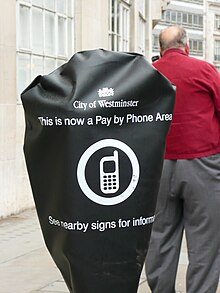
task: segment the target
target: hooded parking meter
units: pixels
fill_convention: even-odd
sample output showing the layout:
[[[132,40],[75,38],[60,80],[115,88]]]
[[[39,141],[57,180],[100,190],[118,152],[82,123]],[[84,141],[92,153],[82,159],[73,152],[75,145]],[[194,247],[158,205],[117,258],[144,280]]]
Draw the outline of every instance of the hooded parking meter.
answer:
[[[155,207],[162,169],[166,138],[172,120],[175,95],[175,90],[170,82],[148,63],[143,56],[138,54],[113,52],[100,49],[77,53],[66,63],[48,75],[37,77],[21,95],[25,114],[26,127],[24,145],[26,163],[39,220],[46,245],[54,261],[61,272],[70,292],[75,293],[136,293],[140,276],[147,251],[152,225],[155,219]]]

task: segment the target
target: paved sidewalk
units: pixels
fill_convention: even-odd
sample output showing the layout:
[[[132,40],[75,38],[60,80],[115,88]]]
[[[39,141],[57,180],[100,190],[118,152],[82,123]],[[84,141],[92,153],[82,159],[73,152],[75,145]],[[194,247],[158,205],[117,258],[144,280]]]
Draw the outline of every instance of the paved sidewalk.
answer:
[[[68,291],[60,273],[53,262],[44,244],[35,209],[33,209],[0,221],[0,292],[5,293],[67,293]],[[186,293],[184,283],[187,260],[185,245],[184,243],[181,253],[177,282],[177,290]],[[137,293],[150,293],[146,280],[144,272],[143,271],[140,281],[139,289]]]

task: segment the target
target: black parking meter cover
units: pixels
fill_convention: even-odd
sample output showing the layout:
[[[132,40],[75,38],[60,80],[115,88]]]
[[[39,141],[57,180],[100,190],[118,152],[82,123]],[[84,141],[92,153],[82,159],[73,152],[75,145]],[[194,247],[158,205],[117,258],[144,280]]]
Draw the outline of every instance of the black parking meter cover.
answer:
[[[21,95],[25,114],[26,127],[24,143],[24,152],[32,190],[41,227],[46,245],[54,261],[61,272],[70,292],[79,293],[136,293],[142,268],[147,251],[151,230],[155,217],[155,207],[162,169],[166,139],[172,119],[175,96],[175,90],[170,82],[148,63],[144,57],[138,54],[113,52],[101,49],[78,52],[66,63],[48,75],[37,77]]]

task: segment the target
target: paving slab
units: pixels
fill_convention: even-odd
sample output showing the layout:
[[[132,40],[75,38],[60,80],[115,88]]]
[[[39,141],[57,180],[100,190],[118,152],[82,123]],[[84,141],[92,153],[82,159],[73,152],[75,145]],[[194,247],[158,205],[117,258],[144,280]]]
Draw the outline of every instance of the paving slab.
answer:
[[[0,292],[5,293],[68,293],[67,287],[60,273],[47,250],[44,242],[35,209],[32,209],[0,221]],[[185,240],[183,242],[178,269],[176,288],[179,292],[184,293],[186,292],[185,285],[185,277],[188,260]],[[143,269],[140,280],[139,288],[137,293],[149,293],[151,292],[147,284],[145,273]],[[220,293],[220,285],[219,287],[216,293]]]

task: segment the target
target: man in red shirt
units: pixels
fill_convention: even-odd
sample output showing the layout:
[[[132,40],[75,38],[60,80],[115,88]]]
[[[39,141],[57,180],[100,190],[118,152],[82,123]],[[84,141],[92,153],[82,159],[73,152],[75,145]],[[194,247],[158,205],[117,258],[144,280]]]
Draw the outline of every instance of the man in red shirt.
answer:
[[[156,218],[153,228],[146,264],[146,272],[149,285],[153,293],[175,293],[175,281],[183,233],[185,229],[188,252],[189,264],[187,272],[187,293],[217,293],[220,271],[220,230],[219,226],[220,220],[220,75],[214,66],[204,61],[189,57],[189,47],[185,29],[177,26],[171,26],[161,32],[160,37],[161,58],[153,63],[154,67],[169,79],[176,87],[176,101],[173,121],[167,140],[164,164],[156,212]]]

